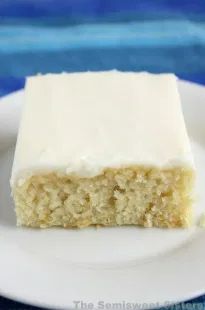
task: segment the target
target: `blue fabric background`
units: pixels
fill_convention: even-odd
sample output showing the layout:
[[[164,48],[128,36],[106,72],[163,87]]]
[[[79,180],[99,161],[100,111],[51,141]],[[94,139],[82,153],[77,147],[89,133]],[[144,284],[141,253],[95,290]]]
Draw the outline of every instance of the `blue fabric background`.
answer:
[[[122,70],[147,70],[153,72],[174,72],[181,78],[203,84],[205,83],[205,0],[74,0],[0,0],[0,96],[24,87],[25,76],[37,73],[92,70],[106,70],[116,68]],[[35,309],[32,307],[23,305],[0,297],[0,310]],[[205,309],[205,297],[203,296],[189,303],[182,303],[176,307],[179,309]]]
[[[0,96],[24,86],[24,76],[38,73],[67,71],[102,70],[117,68],[121,70],[147,70],[153,72],[162,72],[171,71],[176,73],[179,77],[200,83],[205,83],[205,0],[199,0],[85,0],[0,0]]]

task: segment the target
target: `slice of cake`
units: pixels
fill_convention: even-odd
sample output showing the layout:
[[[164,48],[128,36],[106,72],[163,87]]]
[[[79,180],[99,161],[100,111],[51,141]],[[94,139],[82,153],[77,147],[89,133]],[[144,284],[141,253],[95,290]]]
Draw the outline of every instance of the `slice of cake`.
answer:
[[[12,191],[16,208],[17,224],[34,227],[62,226],[67,227],[83,227],[91,225],[139,225],[147,227],[186,227],[191,224],[192,214],[192,193],[194,174],[192,155],[182,113],[176,79],[173,74],[126,73],[115,71],[93,72],[66,74],[49,74],[27,78],[25,90],[25,100],[16,149],[11,180]]]

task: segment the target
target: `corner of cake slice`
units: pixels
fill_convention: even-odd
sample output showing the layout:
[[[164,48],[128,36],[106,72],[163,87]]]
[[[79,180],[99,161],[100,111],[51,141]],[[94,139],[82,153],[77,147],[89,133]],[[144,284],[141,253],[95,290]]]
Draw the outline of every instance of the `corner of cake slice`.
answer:
[[[175,75],[169,74],[160,74],[121,72],[120,71],[92,72],[65,74],[49,74],[27,78],[25,90],[25,99],[16,148],[11,180],[12,193],[14,198],[18,225],[41,228],[54,226],[71,227],[85,227],[91,225],[113,226],[118,225],[138,225],[146,227],[189,227],[192,221],[192,195],[194,176],[194,168],[192,155],[183,117]]]

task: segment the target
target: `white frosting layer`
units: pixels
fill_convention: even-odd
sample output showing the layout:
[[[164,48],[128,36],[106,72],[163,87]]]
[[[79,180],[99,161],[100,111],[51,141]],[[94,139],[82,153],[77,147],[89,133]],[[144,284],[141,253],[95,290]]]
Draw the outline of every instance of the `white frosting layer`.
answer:
[[[114,71],[106,72],[91,72],[83,73],[38,75],[27,79],[25,91],[25,103],[19,131],[11,182],[13,184],[18,178],[21,183],[25,177],[34,173],[55,170],[70,174],[89,177],[100,174],[104,168],[113,167],[120,167],[132,165],[140,165],[161,167],[186,166],[192,167],[193,161],[180,103],[175,76],[171,74],[162,74],[158,75],[146,73],[126,73]]]

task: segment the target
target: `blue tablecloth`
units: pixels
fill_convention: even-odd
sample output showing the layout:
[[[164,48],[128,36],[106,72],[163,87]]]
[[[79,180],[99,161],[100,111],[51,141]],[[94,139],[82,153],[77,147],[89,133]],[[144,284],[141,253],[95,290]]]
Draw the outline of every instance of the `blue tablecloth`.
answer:
[[[105,70],[116,68],[120,70],[130,70],[134,71],[145,70],[153,72],[174,72],[181,78],[203,84],[205,80],[205,0],[199,0],[70,0],[0,0],[0,96],[24,87],[25,76],[38,73],[70,71]],[[0,309],[31,309],[31,307],[24,306],[0,297]],[[192,301],[192,309],[205,309],[205,296]],[[179,304],[180,309],[191,309],[189,304]]]

